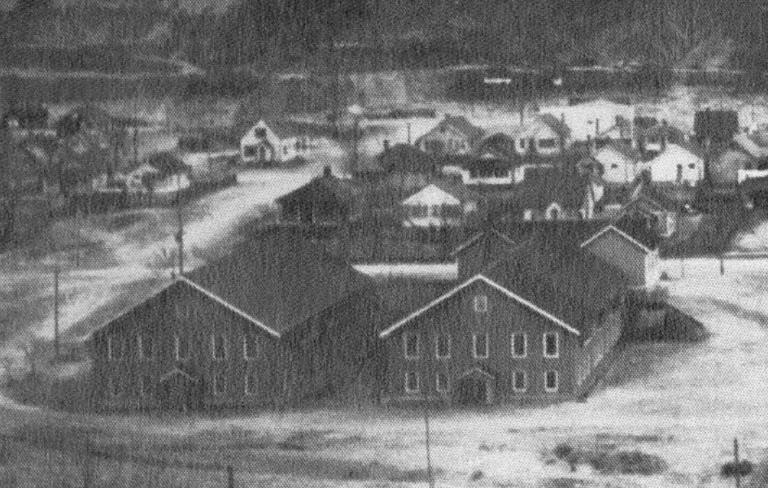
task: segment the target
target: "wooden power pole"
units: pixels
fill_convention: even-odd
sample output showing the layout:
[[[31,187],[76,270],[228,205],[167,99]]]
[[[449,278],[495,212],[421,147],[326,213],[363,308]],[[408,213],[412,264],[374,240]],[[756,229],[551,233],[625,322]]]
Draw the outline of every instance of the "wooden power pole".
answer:
[[[736,488],[740,488],[741,484],[741,466],[739,458],[739,450],[738,439],[734,437],[734,456],[735,466],[734,470],[735,474],[735,484]]]
[[[59,325],[59,268],[58,263],[54,268],[54,347],[55,357],[58,359],[60,355]]]

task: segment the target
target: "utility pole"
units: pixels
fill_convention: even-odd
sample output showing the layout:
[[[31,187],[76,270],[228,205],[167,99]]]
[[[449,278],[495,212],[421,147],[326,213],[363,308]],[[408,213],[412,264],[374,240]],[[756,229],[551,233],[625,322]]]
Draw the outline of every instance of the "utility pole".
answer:
[[[739,458],[739,447],[737,438],[734,438],[734,443],[733,441],[734,446],[735,476],[735,482],[736,488],[740,488],[741,484],[741,466]]]
[[[427,369],[427,376],[423,382],[424,408],[425,434],[425,441],[427,464],[427,475],[429,488],[434,488],[434,481],[431,460],[430,431],[429,414],[428,388],[431,381],[431,376],[429,373],[429,366]]]
[[[184,234],[183,225],[183,219],[181,205],[182,204],[181,199],[180,176],[177,174],[177,219],[178,229],[175,237],[178,247],[178,274],[180,278],[183,274],[184,270],[184,247],[183,238]]]
[[[54,346],[55,356],[58,360],[60,353],[59,326],[59,273],[60,271],[57,263],[54,268]]]

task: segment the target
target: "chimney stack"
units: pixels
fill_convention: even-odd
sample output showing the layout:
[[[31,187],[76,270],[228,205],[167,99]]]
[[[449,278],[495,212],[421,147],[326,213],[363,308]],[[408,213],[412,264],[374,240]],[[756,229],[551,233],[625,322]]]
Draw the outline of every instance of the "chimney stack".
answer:
[[[333,175],[331,166],[327,165],[328,166],[324,166],[323,171],[323,176],[327,178],[332,177]]]
[[[384,150],[385,152],[389,150],[390,148],[390,142],[388,139],[384,139],[383,144]]]

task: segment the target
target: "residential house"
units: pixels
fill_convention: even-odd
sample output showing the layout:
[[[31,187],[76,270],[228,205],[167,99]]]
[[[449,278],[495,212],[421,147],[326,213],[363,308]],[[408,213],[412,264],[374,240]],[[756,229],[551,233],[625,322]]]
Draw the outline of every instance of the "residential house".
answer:
[[[592,157],[599,163],[602,178],[606,184],[617,185],[628,185],[633,183],[638,175],[640,169],[639,164],[642,159],[640,152],[630,145],[622,142],[611,142],[596,150]]]
[[[682,210],[682,206],[677,202],[667,196],[650,182],[640,181],[627,198],[618,216],[627,216],[637,219],[644,219],[649,222],[655,227],[655,231],[662,237],[670,237],[676,230],[678,217]]]
[[[464,242],[452,252],[451,256],[457,259],[459,280],[465,280],[484,269],[490,263],[504,258],[518,247],[519,242],[514,240],[503,232],[489,226],[481,230]]]
[[[389,144],[385,144],[384,150],[377,157],[377,165],[386,173],[415,174],[433,175],[438,171],[438,163],[437,159],[416,147],[408,144],[396,144],[390,147]]]
[[[571,132],[568,126],[562,120],[556,119],[552,114],[538,114],[528,119],[522,124],[513,126],[501,126],[492,128],[486,131],[490,134],[479,143],[480,147],[487,147],[507,151],[512,148],[517,155],[536,154],[547,156],[560,154],[570,148]]]
[[[665,150],[653,158],[642,164],[643,171],[648,171],[653,182],[660,183],[696,186],[705,178],[705,159],[702,150],[692,143],[681,143],[679,144],[667,144]]]
[[[280,406],[345,395],[354,389],[361,371],[369,366],[378,315],[378,301],[370,282],[346,263],[330,257],[307,239],[298,238],[284,228],[274,230],[239,247],[230,255],[175,279],[143,302],[135,305],[92,333],[91,342],[94,360],[93,387],[103,409],[125,409],[204,410]]]
[[[623,138],[621,130],[615,131],[610,129],[615,127],[619,128],[626,121],[633,121],[635,117],[635,106],[617,103],[603,99],[599,99],[573,105],[561,106],[543,106],[538,111],[543,114],[549,114],[566,125],[570,130],[570,140],[575,141],[586,141],[617,136]]]
[[[364,203],[363,186],[360,182],[349,179],[344,179],[334,176],[330,167],[325,167],[323,175],[315,178],[306,184],[289,193],[279,197],[276,201],[280,208],[280,222],[286,224],[309,224],[313,225],[340,224],[348,222],[359,216]]]
[[[624,216],[611,224],[605,227],[585,241],[580,245],[583,249],[615,268],[620,269],[626,278],[628,286],[649,288],[656,285],[660,276],[659,241],[659,236],[648,222]]]
[[[685,142],[686,138],[682,131],[673,126],[669,125],[666,120],[662,120],[661,124],[656,124],[648,127],[636,128],[635,133],[634,147],[641,153],[644,159],[648,159],[656,156],[665,150],[667,144],[680,144]]]
[[[518,191],[515,199],[517,208],[515,219],[528,221],[537,220],[571,220],[592,219],[597,216],[596,208],[602,198],[604,186],[601,180],[591,175],[584,176],[574,171],[561,170],[544,173],[540,177],[527,179],[517,187]]]
[[[311,143],[308,133],[299,124],[282,120],[261,120],[242,136],[240,143],[241,160],[244,165],[268,166],[283,164],[298,157],[305,157]]]
[[[622,272],[576,246],[544,245],[538,243],[498,261],[462,281],[455,287],[386,327],[379,334],[385,360],[382,402],[401,403],[427,401],[469,405],[536,402],[543,403],[574,399],[584,395],[600,373],[601,366],[616,344],[622,332],[626,286]]]
[[[483,135],[484,131],[480,128],[473,125],[463,116],[454,116],[446,115],[433,129],[417,139],[415,143],[416,147],[429,154],[434,156],[457,155],[469,154],[481,139]]]
[[[434,181],[401,202],[401,206],[403,213],[403,226],[418,228],[434,228],[458,226],[462,224],[468,216],[478,211],[479,197],[461,184],[444,181]]]
[[[463,184],[471,186],[508,186],[514,184],[514,171],[519,158],[515,156],[508,156],[492,149],[488,148],[481,152],[470,155],[446,157],[441,158],[441,171],[444,176],[452,176],[460,180]]]
[[[51,164],[50,156],[45,148],[31,140],[10,145],[9,151],[5,155],[4,175],[0,192],[0,196],[7,195],[12,195],[16,197],[34,197],[48,195],[54,195],[58,193],[58,178]]]

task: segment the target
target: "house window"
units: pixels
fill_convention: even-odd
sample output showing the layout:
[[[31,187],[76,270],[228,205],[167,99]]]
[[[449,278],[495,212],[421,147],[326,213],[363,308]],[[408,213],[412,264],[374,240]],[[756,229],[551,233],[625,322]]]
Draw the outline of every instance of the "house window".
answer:
[[[527,337],[525,333],[513,333],[512,336],[512,356],[518,358],[522,358],[526,357],[527,353]]]
[[[545,371],[545,390],[548,392],[556,392],[558,389],[558,375],[557,371]]]
[[[107,337],[107,354],[108,360],[119,360],[122,358],[122,354],[123,344],[121,340],[111,337]]]
[[[440,372],[436,374],[436,390],[439,392],[447,392],[450,388],[448,374]]]
[[[695,169],[696,166],[695,163],[690,163],[688,166],[689,169]]]
[[[406,359],[419,359],[419,335],[411,333],[406,333],[404,336],[404,351]]]
[[[254,146],[244,146],[243,152],[245,157],[250,158],[255,157],[256,155],[256,147]]]
[[[488,358],[488,334],[473,334],[473,354],[476,359],[483,359]]]
[[[551,358],[557,358],[559,355],[559,337],[557,333],[545,333],[543,337],[543,349],[544,357]]]
[[[112,396],[115,397],[119,396],[121,393],[121,386],[118,378],[111,377],[113,378],[109,378],[108,385],[109,391]]]
[[[513,381],[512,388],[513,386],[513,391],[518,392],[522,392],[526,391],[527,387],[527,376],[525,371],[514,371],[513,374]]]
[[[476,295],[473,301],[473,305],[475,312],[482,313],[487,312],[488,302],[486,295]]]
[[[553,207],[549,209],[548,214],[549,220],[558,220],[560,216],[559,209],[558,207]]]
[[[152,380],[150,376],[145,375],[140,378],[139,392],[142,397],[147,397],[151,396],[152,392]]]
[[[439,334],[436,338],[436,357],[439,359],[445,359],[450,358],[451,348],[451,339],[450,335],[446,334]]]
[[[679,164],[677,165],[676,180],[678,182],[680,182],[682,179],[683,166]]]
[[[283,154],[286,155],[288,154],[288,146],[284,146],[283,149]]]
[[[417,393],[419,390],[419,377],[418,373],[412,372],[407,372],[405,375],[405,389],[406,393]]]
[[[213,389],[214,395],[221,395],[226,393],[226,377],[224,373],[219,373],[214,376],[213,381]]]
[[[611,169],[618,169],[619,167],[619,165],[614,163],[615,164],[611,164]]]
[[[549,138],[545,139],[540,139],[538,142],[538,147],[542,149],[548,149],[555,148],[556,146],[556,140],[552,138]]]
[[[260,351],[258,339],[255,335],[250,334],[246,334],[243,339],[243,355],[244,359],[248,360],[258,358]]]
[[[256,128],[254,131],[254,133],[255,137],[260,138],[265,138],[266,136],[266,129],[262,128]]]
[[[533,218],[533,210],[531,209],[527,209],[524,211],[524,215],[523,217],[525,221],[531,221]]]
[[[519,142],[519,146],[521,149],[525,149],[526,145],[526,140],[524,139],[520,139]]]
[[[189,355],[189,342],[187,337],[177,336],[175,338],[175,357],[177,361],[187,359]]]
[[[220,360],[226,359],[226,345],[224,336],[219,334],[214,334],[212,337],[212,351],[213,359]]]
[[[245,395],[254,395],[257,390],[257,379],[255,373],[247,373],[245,377]]]
[[[151,359],[153,356],[154,350],[152,337],[147,335],[139,335],[137,338],[138,346],[138,350],[140,359]]]

